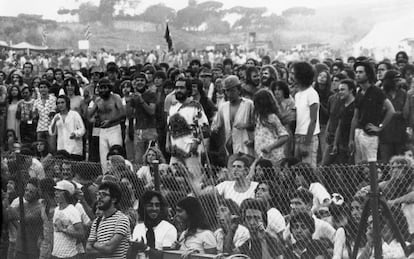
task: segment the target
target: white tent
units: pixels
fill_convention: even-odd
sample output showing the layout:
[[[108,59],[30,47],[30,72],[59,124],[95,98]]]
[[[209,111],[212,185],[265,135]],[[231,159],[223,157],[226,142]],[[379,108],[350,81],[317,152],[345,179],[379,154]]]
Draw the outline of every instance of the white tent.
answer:
[[[0,40],[0,46],[8,46],[7,42],[5,41]]]
[[[49,47],[43,46],[39,46],[33,45],[29,43],[25,42],[21,42],[21,43],[16,44],[9,47],[16,49],[22,49],[39,50],[45,50]]]
[[[363,38],[357,43],[353,47],[354,51],[354,55],[360,55],[364,50],[373,53],[377,59],[381,59],[385,57],[391,58],[400,50],[411,51],[408,46],[403,42],[408,38],[414,38],[414,30],[411,29],[411,25],[414,24],[414,16],[411,16],[395,20],[383,22],[376,24],[370,32]]]

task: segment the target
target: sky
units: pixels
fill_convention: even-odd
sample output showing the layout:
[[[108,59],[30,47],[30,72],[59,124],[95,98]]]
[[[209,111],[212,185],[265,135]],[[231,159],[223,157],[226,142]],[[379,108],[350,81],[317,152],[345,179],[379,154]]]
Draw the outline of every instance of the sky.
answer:
[[[73,21],[73,17],[57,15],[57,12],[60,8],[73,9],[77,8],[82,2],[92,2],[99,5],[99,0],[0,0],[0,16],[16,16],[21,13],[30,14],[40,14],[46,19],[51,19],[59,21]],[[249,7],[267,7],[269,11],[280,15],[282,11],[295,6],[303,6],[313,8],[336,5],[345,3],[352,4],[361,3],[361,0],[278,0],[218,0],[219,2],[223,2],[225,9],[238,5]],[[171,7],[177,10],[181,9],[188,5],[188,0],[140,0],[139,2],[137,13],[144,11],[146,7],[159,3],[163,3],[167,6]],[[364,3],[375,3],[379,1],[399,1],[397,0],[364,0]],[[203,2],[206,0],[199,0],[196,2]]]

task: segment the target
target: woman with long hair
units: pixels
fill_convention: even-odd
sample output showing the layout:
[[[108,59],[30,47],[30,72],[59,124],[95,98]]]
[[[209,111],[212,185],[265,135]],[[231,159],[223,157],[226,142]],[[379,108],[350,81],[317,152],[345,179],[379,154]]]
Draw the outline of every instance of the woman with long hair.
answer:
[[[193,100],[198,101],[202,106],[209,122],[211,125],[211,122],[217,110],[217,109],[212,101],[208,98],[206,93],[203,87],[203,83],[201,80],[197,79],[193,79],[192,82],[192,94]]]
[[[260,90],[254,96],[254,106],[256,121],[254,143],[255,147],[255,151],[257,155],[275,162],[276,163],[283,159],[285,156],[284,149],[284,145],[288,140],[289,135],[286,129],[282,124],[278,116],[279,112],[274,98],[271,92],[266,90]]]
[[[328,71],[322,70],[317,76],[315,81],[314,88],[317,92],[319,96],[320,100],[319,119],[321,128],[319,137],[320,141],[320,147],[323,153],[325,149],[326,141],[325,137],[326,127],[329,117],[328,102],[329,98],[332,94],[331,89],[331,77]]]
[[[184,251],[183,257],[187,258],[190,255],[194,253],[216,254],[217,250],[217,246],[215,237],[209,226],[200,201],[194,197],[187,197],[177,202],[176,216],[187,228],[182,232],[178,241],[178,246],[179,250]]]
[[[126,156],[128,160],[134,160],[134,153],[135,155],[134,146],[134,140],[133,142],[134,137],[133,118],[126,118],[125,123],[125,135],[124,139],[125,145]],[[132,109],[129,108],[132,106],[129,105],[131,101],[134,91],[133,87],[132,86],[132,82],[129,80],[125,80],[120,83],[122,84],[121,85],[122,103],[125,108],[126,109],[128,114],[132,114],[133,113]]]
[[[5,129],[11,129],[15,131],[16,133],[17,138],[20,142],[20,130],[19,121],[18,121],[16,116],[19,102],[22,100],[21,92],[19,87],[15,85],[13,85],[9,87],[8,91],[8,95],[7,120],[7,128]]]
[[[138,246],[138,250],[145,251],[147,255],[147,258],[151,259],[162,258],[161,250],[171,247],[177,239],[177,230],[172,224],[167,221],[168,211],[168,205],[161,193],[154,191],[146,191],[141,197],[138,211],[141,221],[140,223],[136,224],[132,234],[133,245]]]
[[[277,206],[281,204],[281,189],[275,181],[263,180],[258,185],[255,191],[255,198],[264,201],[267,205],[267,217],[268,221],[267,230],[276,236],[282,237],[284,231],[286,227],[286,223],[284,218]]]
[[[70,77],[66,79],[65,79],[63,83],[63,89],[64,93],[70,100],[70,110],[73,110],[78,112],[82,117],[87,117],[83,115],[85,115],[86,109],[85,105],[83,101],[83,97],[81,96],[80,89],[78,82],[74,77]]]

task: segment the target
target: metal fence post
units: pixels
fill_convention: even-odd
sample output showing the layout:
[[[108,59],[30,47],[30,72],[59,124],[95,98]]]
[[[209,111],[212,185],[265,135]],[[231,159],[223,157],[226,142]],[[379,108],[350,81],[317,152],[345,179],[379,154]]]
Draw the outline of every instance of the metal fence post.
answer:
[[[159,166],[159,162],[158,160],[154,160],[152,161],[152,165],[154,176],[154,180],[155,190],[159,192],[160,190],[160,181]]]
[[[377,259],[382,259],[382,246],[381,231],[379,223],[379,199],[378,182],[378,178],[376,166],[376,162],[369,162],[370,175],[371,195],[371,208],[373,223],[373,227],[374,249],[374,257]]]

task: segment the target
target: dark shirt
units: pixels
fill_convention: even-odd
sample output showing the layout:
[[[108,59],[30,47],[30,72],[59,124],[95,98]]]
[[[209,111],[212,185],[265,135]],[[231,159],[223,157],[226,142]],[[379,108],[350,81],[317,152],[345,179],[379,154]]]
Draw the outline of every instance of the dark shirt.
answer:
[[[140,104],[136,98],[132,98],[131,101],[131,105],[135,110],[135,117],[136,121],[135,125],[135,129],[145,129],[156,128],[156,119],[155,115],[151,115],[147,113],[142,104]],[[146,90],[142,95],[142,97],[147,104],[156,104],[157,100],[157,98],[156,93],[153,92],[149,90]]]
[[[365,94],[362,94],[361,91],[358,92],[355,101],[355,108],[357,108],[359,112],[359,118],[357,118],[358,122],[357,128],[363,129],[367,135],[376,135],[376,133],[367,132],[366,128],[369,123],[371,123],[377,127],[382,121],[384,115],[383,106],[386,97],[381,89],[373,85],[372,85],[366,90]]]
[[[320,101],[319,118],[321,126],[322,125],[326,125],[328,121],[329,117],[328,104],[329,97],[333,94],[332,93],[329,89],[320,89],[317,87],[315,87],[315,89],[319,95]]]
[[[21,220],[17,232],[16,246],[16,250],[22,252],[27,252],[28,254],[37,256],[39,254],[39,250],[37,242],[42,233],[43,229],[43,223],[41,217],[41,207],[40,202],[36,201],[29,205],[27,203],[24,205],[25,213],[25,217],[24,221],[25,225],[25,236],[22,236],[21,230],[22,222]],[[11,216],[14,217],[19,218],[19,212],[18,207],[11,212],[16,215]],[[22,244],[25,242],[26,247]]]
[[[49,92],[50,94],[54,94],[56,98],[57,97],[59,96],[59,92],[63,87],[63,82],[60,86],[58,83],[55,83],[50,87]]]
[[[391,102],[396,112],[393,116],[391,120],[383,129],[380,134],[380,143],[402,143],[406,141],[406,136],[405,132],[407,123],[403,116],[402,112],[406,102],[407,98],[407,93],[401,89],[397,89],[394,99],[390,94],[386,94],[386,96]]]
[[[340,116],[340,134],[338,137],[338,144],[346,145],[347,146],[349,142],[349,137],[351,125],[354,113],[355,107],[355,101],[346,106],[344,105],[346,104],[342,104],[342,108],[339,118]]]
[[[329,122],[327,130],[327,142],[328,144],[332,144],[334,140],[336,130],[340,119],[340,115],[344,107],[344,100],[341,100],[339,94],[335,94],[330,96],[328,102],[328,110]]]

